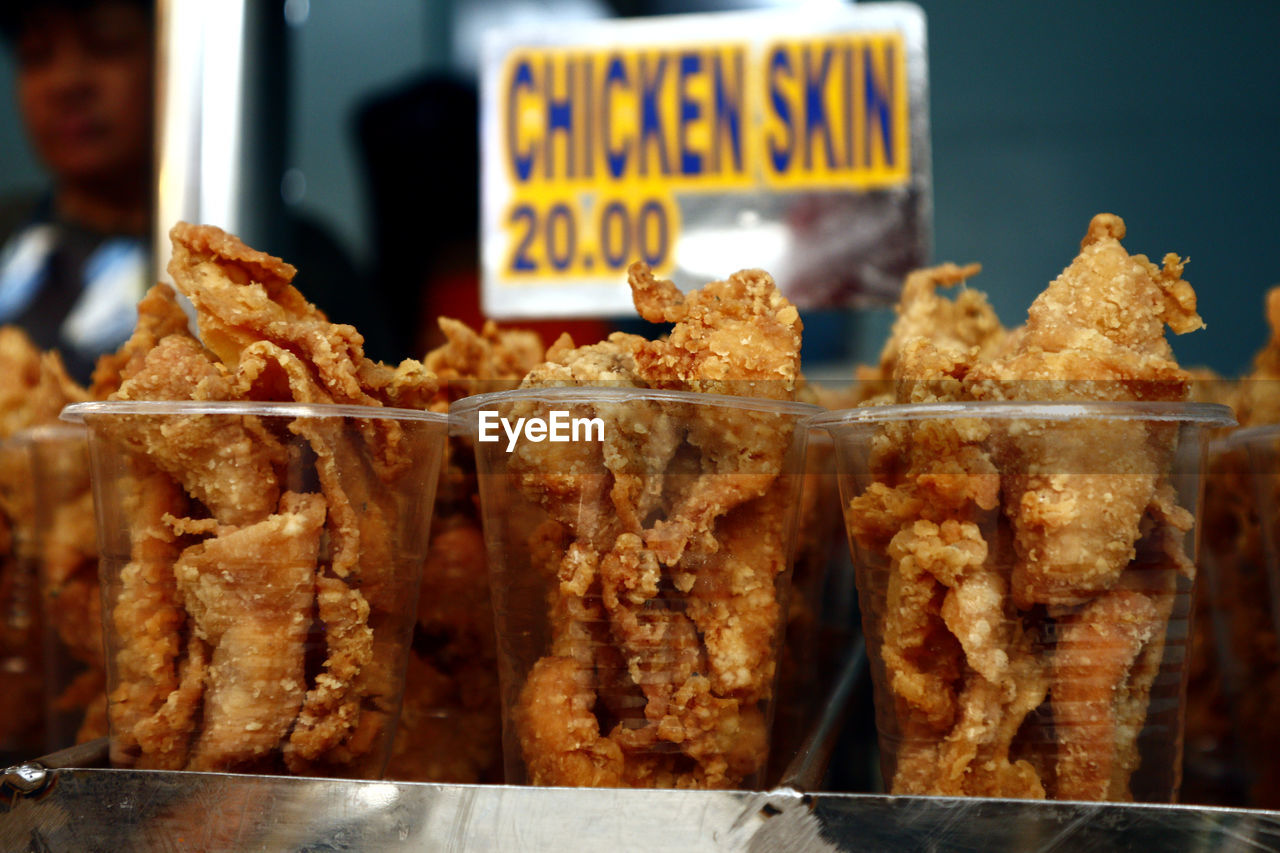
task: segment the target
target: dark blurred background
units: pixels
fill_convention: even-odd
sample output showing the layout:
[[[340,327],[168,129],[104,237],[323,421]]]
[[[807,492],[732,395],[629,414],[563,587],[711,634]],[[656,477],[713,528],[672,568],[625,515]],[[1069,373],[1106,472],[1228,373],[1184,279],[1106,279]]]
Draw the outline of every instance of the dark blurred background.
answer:
[[[1181,360],[1231,374],[1243,371],[1266,337],[1262,294],[1280,279],[1271,249],[1278,226],[1280,113],[1280,4],[1259,0],[1214,5],[1183,0],[1034,4],[924,0],[929,42],[934,190],[935,259],[982,262],[985,271],[974,284],[989,293],[1006,325],[1020,322],[1030,301],[1072,258],[1091,214],[1105,210],[1123,215],[1129,227],[1128,249],[1158,258],[1170,250],[1191,258],[1186,277],[1195,285],[1208,328],[1175,343]],[[283,203],[323,223],[358,265],[372,274],[408,261],[387,258],[388,234],[373,210],[378,193],[360,118],[418,86],[443,86],[440,104],[456,104],[476,79],[479,32],[491,25],[551,17],[577,19],[745,8],[744,3],[637,0],[549,2],[437,0],[363,0],[359,3],[283,1],[288,58],[286,170],[279,176]],[[444,105],[432,118],[436,143],[400,154],[415,159],[428,175],[414,208],[422,217],[393,235],[399,245],[415,233],[417,258],[449,255],[431,235],[440,232],[463,257],[430,274],[455,283],[472,252],[475,200],[465,150],[474,150],[474,123],[455,121]],[[843,342],[814,356],[846,361],[873,358],[888,327],[890,311],[816,319],[815,324]],[[0,192],[41,183],[9,98],[0,99]],[[385,349],[414,355],[422,337],[410,328],[428,309],[403,310],[389,312],[403,327]],[[12,90],[13,57],[0,54],[0,90]],[[786,4],[802,15],[825,4]],[[407,293],[421,287],[410,278],[399,283]]]

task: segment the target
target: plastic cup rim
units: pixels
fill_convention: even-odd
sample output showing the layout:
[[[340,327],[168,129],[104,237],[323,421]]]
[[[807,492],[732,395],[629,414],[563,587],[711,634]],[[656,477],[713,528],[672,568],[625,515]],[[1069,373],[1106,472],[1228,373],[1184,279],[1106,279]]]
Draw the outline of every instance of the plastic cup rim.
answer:
[[[450,408],[450,416],[465,417],[484,407],[519,400],[539,400],[584,403],[619,403],[631,401],[649,401],[698,404],[704,406],[782,414],[793,414],[802,419],[811,418],[825,410],[814,404],[793,401],[677,390],[630,387],[607,387],[583,385],[566,385],[516,389],[472,395],[454,402]]]
[[[12,434],[5,442],[16,446],[36,443],[44,440],[63,441],[87,438],[88,432],[83,423],[69,422],[44,423],[23,428]]]
[[[205,401],[113,400],[69,404],[61,410],[60,419],[66,422],[84,424],[89,417],[100,415],[176,415],[181,416],[204,415],[256,416],[302,418],[328,418],[332,417],[405,421],[418,421],[448,425],[449,417],[446,413],[392,407],[357,405],[353,404],[241,401]]]
[[[1212,442],[1211,447],[1217,447],[1228,449],[1251,444],[1264,439],[1280,436],[1280,423],[1272,423],[1252,426],[1238,429]]]
[[[869,406],[838,410],[813,418],[810,426],[820,429],[874,425],[892,422],[947,418],[968,418],[1031,419],[1053,421],[1067,421],[1084,418],[1096,420],[1176,422],[1208,427],[1223,427],[1236,425],[1234,413],[1229,406],[1215,403],[1151,401],[992,401],[982,400]]]

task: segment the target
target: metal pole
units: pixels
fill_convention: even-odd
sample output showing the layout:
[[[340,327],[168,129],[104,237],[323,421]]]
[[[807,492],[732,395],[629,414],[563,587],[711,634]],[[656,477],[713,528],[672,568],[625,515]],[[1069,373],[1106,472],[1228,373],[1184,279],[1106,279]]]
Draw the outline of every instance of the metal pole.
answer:
[[[283,17],[280,3],[249,0],[157,0],[156,181],[154,260],[160,280],[169,281],[166,269],[170,257],[169,230],[178,220],[218,226],[243,238],[250,245],[269,245],[281,210],[279,183],[283,156],[284,84]]]

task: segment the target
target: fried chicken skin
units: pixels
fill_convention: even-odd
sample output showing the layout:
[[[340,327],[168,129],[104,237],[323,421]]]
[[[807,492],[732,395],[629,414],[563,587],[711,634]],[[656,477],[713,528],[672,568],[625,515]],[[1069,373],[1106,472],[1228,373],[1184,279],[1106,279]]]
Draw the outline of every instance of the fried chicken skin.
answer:
[[[394,779],[456,783],[489,783],[502,781],[501,711],[496,644],[473,449],[460,438],[453,438],[440,475],[430,549],[424,567],[402,710],[387,776]],[[452,318],[440,317],[438,323],[446,341],[423,358],[423,364],[437,377],[440,387],[430,406],[435,411],[447,411],[450,404],[473,394],[511,389],[545,358],[539,335],[528,330],[504,328],[488,321],[479,332]]]
[[[764,406],[718,407],[656,397],[603,396],[556,405],[603,421],[603,441],[519,445],[512,453],[507,467],[537,522],[526,535],[531,567],[546,583],[547,643],[519,682],[512,718],[528,780],[533,784],[644,787],[730,787],[754,780],[766,758],[767,730],[763,709],[772,696],[783,612],[779,586],[788,568],[789,523],[801,463],[789,459],[794,419]],[[745,271],[685,294],[638,263],[628,271],[637,309],[649,321],[674,323],[669,335],[656,340],[621,333],[582,347],[563,337],[522,381],[523,388],[594,385],[614,389],[659,389],[793,401],[799,387],[800,316],[762,271]],[[542,414],[550,403],[526,398],[513,406],[508,416]]]
[[[1169,254],[1160,269],[1142,256],[1131,257],[1119,243],[1126,230],[1118,217],[1102,214],[1092,219],[1078,257],[1032,304],[1026,325],[1013,350],[968,374],[970,388],[977,399],[1028,399],[1185,400],[1191,376],[1177,365],[1163,332],[1166,324],[1178,334],[1203,327],[1190,285],[1181,279],[1183,262]],[[1047,432],[1030,422],[1018,424],[1023,433],[1007,441],[1002,468],[1016,473],[1005,478],[1006,508],[1011,513],[1020,559],[1014,578],[1014,596],[1023,609],[1035,604],[1079,604],[1112,587],[1133,557],[1141,520],[1168,462],[1171,447],[1168,430],[1137,421],[1082,422]]]
[[[133,552],[106,596],[115,637],[116,684],[110,703],[114,758],[118,765],[183,769],[369,776],[379,774],[400,690],[405,590],[416,590],[417,570],[411,551],[426,539],[405,528],[404,484],[435,470],[433,440],[392,419],[193,414],[168,416],[126,415],[96,426],[100,438],[137,470],[126,484]],[[101,364],[95,382],[115,401],[271,402],[427,408],[441,389],[433,374],[414,360],[391,367],[367,360],[357,331],[330,322],[291,285],[294,268],[215,228],[179,223],[172,230],[174,287],[193,302],[200,338],[193,336],[169,289],[158,286],[140,303],[138,328],[119,353]]]
[[[1192,515],[1180,506],[1170,478],[1176,439],[1174,427],[1137,417],[1126,420],[1024,416],[984,418],[976,406],[971,416],[885,422],[870,441],[869,481],[846,507],[847,528],[864,564],[861,587],[872,591],[863,603],[868,635],[878,644],[890,703],[886,735],[894,744],[887,780],[895,793],[1130,800],[1130,778],[1138,765],[1137,734],[1144,727],[1175,601],[1195,568],[1184,552]],[[1024,326],[1006,332],[976,290],[945,300],[938,288],[962,283],[978,269],[948,265],[912,274],[904,287],[898,317],[877,369],[892,382],[894,403],[984,401],[1185,401],[1192,377],[1175,362],[1164,331],[1187,332],[1203,326],[1181,259],[1168,254],[1160,267],[1123,249],[1124,223],[1102,213],[1091,220],[1078,255],[1033,303]]]
[[[0,656],[5,662],[7,693],[0,714],[0,749],[12,751],[14,757],[28,757],[32,744],[46,745],[61,739],[62,733],[45,727],[43,690],[68,688],[57,700],[58,710],[70,713],[81,711],[94,698],[84,685],[101,683],[92,676],[80,685],[49,685],[50,673],[68,666],[100,668],[102,660],[95,554],[91,553],[94,539],[87,475],[77,483],[63,483],[69,489],[80,488],[79,516],[61,513],[56,523],[47,519],[33,459],[34,433],[56,422],[62,406],[87,399],[87,392],[70,378],[57,351],[41,352],[23,329],[0,325],[0,614]],[[41,473],[48,479],[77,475],[66,467]],[[51,631],[57,642],[46,647],[45,633]]]
[[[1276,554],[1270,544],[1280,533],[1267,506],[1275,507],[1280,494],[1280,479],[1276,477],[1279,445],[1266,429],[1280,422],[1280,286],[1267,292],[1263,304],[1269,328],[1268,341],[1255,353],[1251,370],[1235,382],[1211,376],[1193,389],[1200,398],[1232,404],[1241,427],[1263,431],[1244,443],[1228,435],[1210,447],[1204,500],[1202,544],[1209,582],[1197,585],[1187,727],[1189,748],[1199,747],[1201,767],[1209,770],[1193,794],[1200,803],[1280,808],[1280,772],[1269,758],[1280,746],[1280,726],[1272,710],[1280,700],[1280,652],[1273,589]],[[1225,782],[1220,767],[1230,770]]]

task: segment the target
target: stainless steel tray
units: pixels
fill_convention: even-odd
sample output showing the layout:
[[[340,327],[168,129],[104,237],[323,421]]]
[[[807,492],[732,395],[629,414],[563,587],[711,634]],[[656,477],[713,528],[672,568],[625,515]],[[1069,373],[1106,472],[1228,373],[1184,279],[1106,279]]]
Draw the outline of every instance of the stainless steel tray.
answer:
[[[553,850],[557,853],[621,853],[625,851],[976,851],[1280,851],[1280,812],[1185,806],[1103,804],[802,792],[818,788],[850,693],[866,666],[859,642],[850,651],[819,721],[784,775],[784,787],[769,792],[659,791],[452,785],[205,773],[108,769],[105,738],[8,769],[0,779],[0,851],[426,851],[492,851]]]
[[[0,849],[7,851],[251,851],[484,851],[543,850],[618,853],[625,851],[767,850],[802,851],[864,850],[957,851],[1193,851],[1280,850],[1280,812],[1173,806],[1064,803],[820,793],[807,795],[788,788],[767,792],[656,791],[447,785],[71,767],[42,769],[34,763],[6,774],[0,797]],[[49,757],[54,764],[66,761],[66,753]]]

